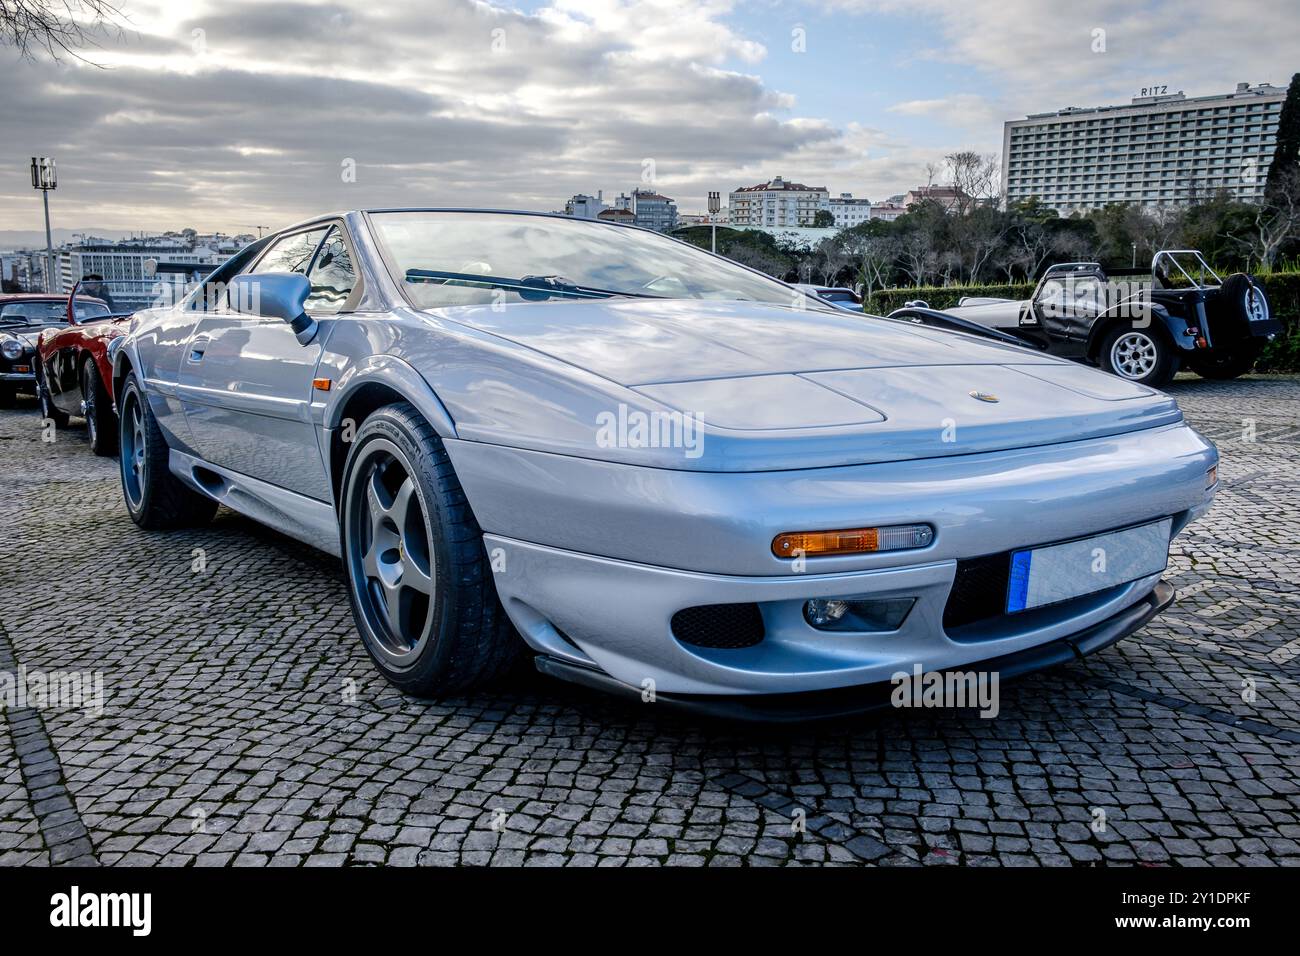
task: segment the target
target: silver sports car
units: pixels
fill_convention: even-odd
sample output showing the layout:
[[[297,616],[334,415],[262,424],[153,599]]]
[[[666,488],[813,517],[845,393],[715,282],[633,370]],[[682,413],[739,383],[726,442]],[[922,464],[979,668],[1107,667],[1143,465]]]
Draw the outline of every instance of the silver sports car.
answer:
[[[1162,579],[1171,538],[1211,505],[1218,456],[1164,393],[1028,349],[957,332],[845,312],[691,245],[627,226],[524,213],[383,209],[322,217],[268,236],[243,250],[177,306],[141,312],[113,350],[124,496],[131,518],[148,529],[207,521],[220,503],[342,558],[359,634],[378,667],[399,688],[422,695],[462,691],[497,674],[526,652],[543,672],[589,685],[741,715],[851,710],[899,673],[979,667],[1004,676],[1084,656],[1134,631],[1173,599]]]

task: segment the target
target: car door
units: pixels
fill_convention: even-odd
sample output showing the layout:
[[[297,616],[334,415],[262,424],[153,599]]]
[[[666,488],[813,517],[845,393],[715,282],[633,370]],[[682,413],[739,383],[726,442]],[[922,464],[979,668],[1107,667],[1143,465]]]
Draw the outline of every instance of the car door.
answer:
[[[340,224],[323,224],[278,237],[245,273],[296,272],[307,275],[314,286],[304,308],[318,323],[318,332],[309,344],[301,345],[287,322],[235,312],[227,302],[198,322],[182,356],[179,380],[189,426],[203,457],[211,463],[323,501],[330,498],[328,475],[317,438],[316,412],[313,406],[313,379],[335,315],[348,304],[355,282],[349,246]]]
[[[1086,342],[1090,329],[1103,308],[1102,303],[1103,290],[1101,278],[1093,274],[1068,274],[1046,279],[1036,291],[1032,306],[1033,312],[1043,333],[1057,345],[1078,344]]]

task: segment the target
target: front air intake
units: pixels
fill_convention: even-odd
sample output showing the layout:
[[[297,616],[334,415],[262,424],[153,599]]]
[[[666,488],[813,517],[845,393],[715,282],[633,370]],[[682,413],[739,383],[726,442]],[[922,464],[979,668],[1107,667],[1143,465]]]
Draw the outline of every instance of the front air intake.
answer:
[[[739,649],[757,645],[764,639],[765,633],[762,616],[757,605],[752,603],[706,605],[687,608],[676,612],[671,619],[672,634],[682,643],[698,647],[721,649]]]
[[[958,561],[954,581],[945,607],[943,622],[945,629],[952,629],[1005,614],[1010,564],[1010,551],[1002,553]]]

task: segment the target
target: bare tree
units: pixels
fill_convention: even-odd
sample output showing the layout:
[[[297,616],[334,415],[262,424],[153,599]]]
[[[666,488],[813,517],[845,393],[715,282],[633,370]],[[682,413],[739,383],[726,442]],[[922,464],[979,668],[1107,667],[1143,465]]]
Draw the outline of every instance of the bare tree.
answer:
[[[842,243],[836,237],[829,237],[820,241],[815,248],[813,257],[824,284],[831,285],[839,272],[851,263]]]
[[[108,33],[121,34],[121,12],[118,6],[108,0],[0,0],[0,45],[14,47],[24,59],[36,59],[42,52],[57,62],[68,56],[84,61],[79,51],[98,45],[97,35]]]
[[[1025,279],[1032,279],[1056,250],[1056,235],[1037,222],[1026,222],[1011,230],[1007,238],[1007,250],[1003,262],[1003,269],[1009,282],[1014,279],[1018,269]]]
[[[1000,161],[994,154],[980,154],[974,151],[962,151],[945,157],[949,180],[957,193],[950,211],[967,216],[976,206],[995,206],[999,195]]]
[[[778,255],[753,246],[736,244],[731,247],[726,256],[733,261],[779,279],[787,273],[790,264]]]
[[[1284,246],[1295,239],[1300,232],[1300,166],[1281,171],[1271,182],[1268,196],[1256,209],[1253,223],[1247,235],[1233,238],[1244,247],[1249,257],[1270,269],[1274,266]]]
[[[939,261],[931,236],[927,231],[919,229],[911,229],[899,241],[898,257],[901,270],[913,286],[923,286],[929,278],[935,274]]]
[[[869,297],[875,289],[884,287],[897,254],[897,244],[891,236],[879,236],[853,237],[845,247],[846,253],[857,267],[862,280],[862,294],[864,298]]]
[[[1080,233],[1072,231],[1055,236],[1056,253],[1061,261],[1090,262],[1100,260],[1100,249],[1095,238],[1090,239]]]
[[[1143,217],[1143,224],[1139,234],[1141,238],[1139,243],[1152,258],[1157,252],[1180,244],[1179,239],[1184,231],[1186,208],[1181,205],[1159,204],[1147,212]]]

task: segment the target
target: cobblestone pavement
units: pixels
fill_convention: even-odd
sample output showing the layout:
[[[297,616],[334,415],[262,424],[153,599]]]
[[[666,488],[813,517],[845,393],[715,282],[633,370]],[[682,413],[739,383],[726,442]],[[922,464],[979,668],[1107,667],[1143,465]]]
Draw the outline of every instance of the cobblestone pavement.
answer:
[[[0,413],[0,670],[102,672],[104,710],[9,710],[0,721],[0,863],[328,866],[365,864],[768,865],[869,862],[889,865],[1296,864],[1300,858],[1300,379],[1256,376],[1228,384],[1181,378],[1170,387],[1192,421],[1220,444],[1222,489],[1215,510],[1176,541],[1169,575],[1181,601],[1137,635],[1085,661],[1004,686],[999,717],[913,711],[795,729],[711,724],[605,698],[530,674],[472,698],[434,703],[403,699],[375,674],[354,632],[337,562],[226,511],[201,531],[152,534],[136,530],[123,511],[114,462],[91,456],[78,422],[44,444],[32,405]]]

